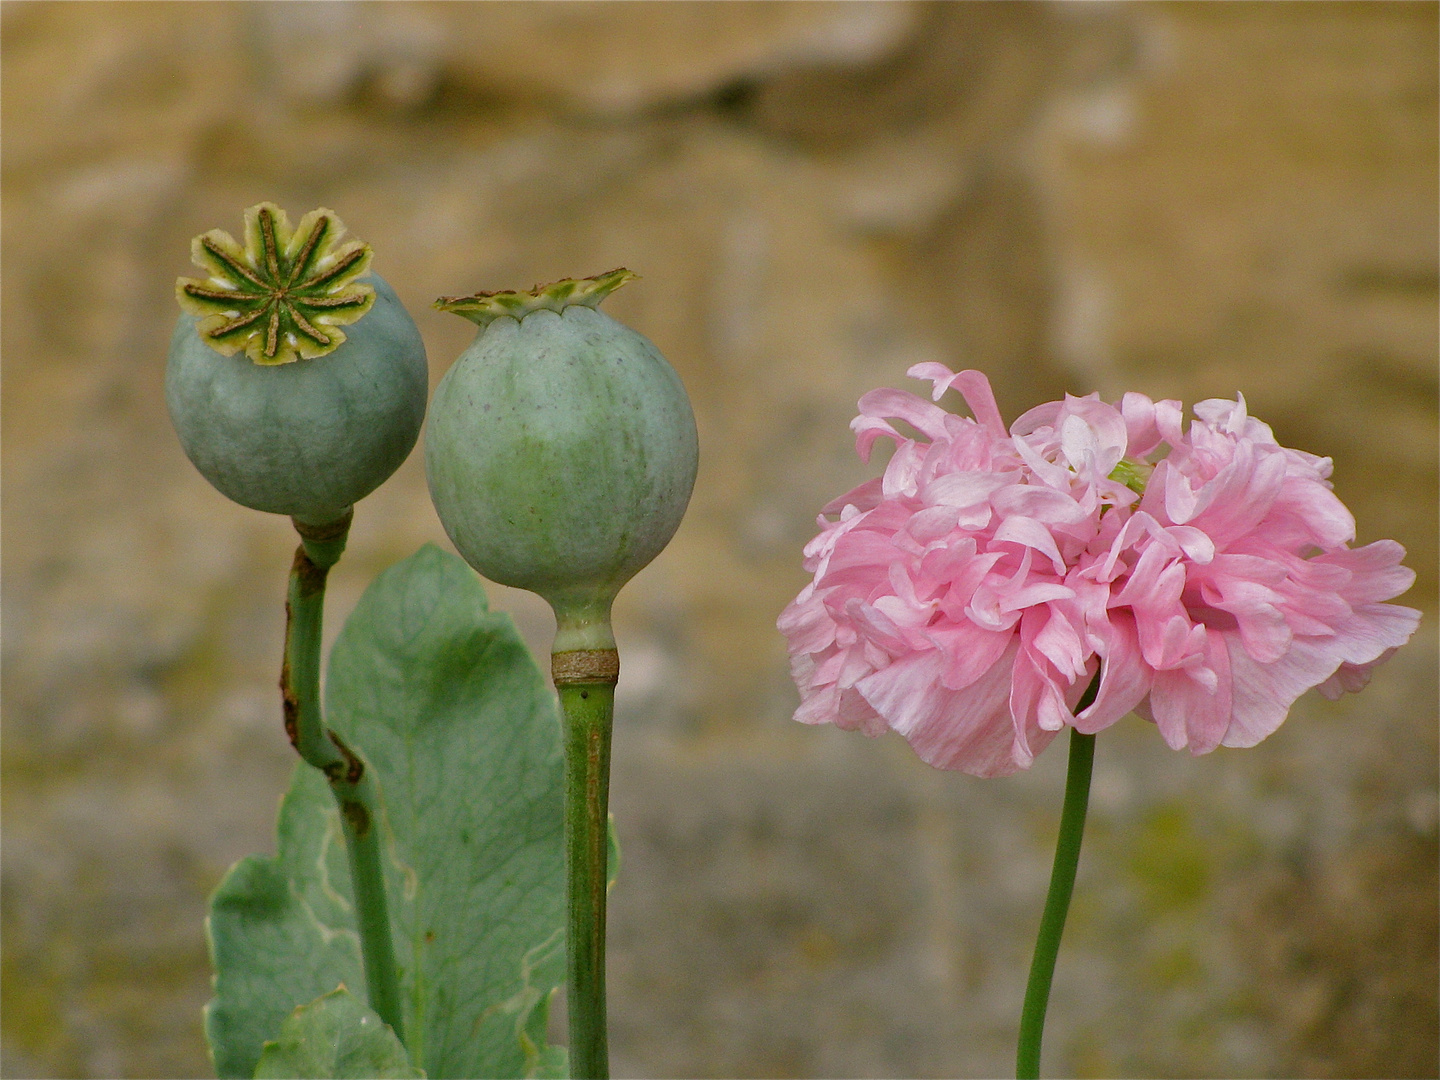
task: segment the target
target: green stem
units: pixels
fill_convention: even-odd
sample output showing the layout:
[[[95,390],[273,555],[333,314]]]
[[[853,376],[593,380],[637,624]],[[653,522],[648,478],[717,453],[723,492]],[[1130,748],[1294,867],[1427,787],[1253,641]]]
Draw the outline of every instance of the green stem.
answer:
[[[567,998],[571,1076],[581,1080],[605,1080],[609,1075],[606,1011],[605,968],[609,766],[614,694],[614,682],[556,682],[566,727],[565,839],[567,855]]]
[[[341,519],[319,527],[295,521],[302,542],[296,553],[288,585],[285,650],[281,679],[286,734],[304,761],[324,773],[339,807],[351,873],[369,1005],[404,1040],[399,982],[388,914],[379,829],[380,796],[372,774],[360,757],[324,725],[319,692],[323,610],[327,574],[343,553],[351,517],[348,511]]]
[[[1067,778],[1052,874],[1028,980],[1020,1024],[1016,1070],[1017,1080],[1038,1080],[1044,1024],[1056,961],[1074,886],[1087,811],[1093,761],[1095,736],[1071,729]],[[1074,710],[1078,713],[1092,703],[1098,690],[1098,673]]]

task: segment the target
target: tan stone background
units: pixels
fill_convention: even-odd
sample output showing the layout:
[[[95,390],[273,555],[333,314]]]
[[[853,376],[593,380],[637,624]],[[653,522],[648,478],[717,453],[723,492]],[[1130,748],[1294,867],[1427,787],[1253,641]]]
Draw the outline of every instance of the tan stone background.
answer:
[[[926,1076],[1005,1074],[1053,837],[1064,755],[1053,750],[1026,776],[989,782],[929,771],[899,742],[798,727],[774,615],[803,582],[798,556],[819,505],[865,476],[846,427],[858,395],[925,359],[986,368],[1009,416],[1065,390],[1246,397],[1286,443],[1330,456],[1365,540],[1394,535],[1409,547],[1427,624],[1364,695],[1333,705],[1309,697],[1262,747],[1189,759],[1132,717],[1100,739],[1091,830],[1051,1011],[1046,1068],[1053,1075],[1436,1076],[1436,8],[1435,4],[70,4],[3,5],[3,1060],[5,1076],[199,1076],[209,1069],[198,1022],[209,979],[201,930],[205,898],[231,860],[270,847],[273,812],[290,767],[275,690],[289,524],[230,505],[192,471],[168,428],[160,377],[189,237],[268,197],[297,214],[322,203],[339,212],[417,317],[437,380],[471,335],[467,323],[427,308],[433,296],[630,267],[643,275],[606,309],[653,338],[685,378],[699,418],[703,460],[693,505],[674,545],[621,596],[619,630],[626,659],[613,795],[626,863],[613,897],[612,1040],[617,1075]],[[416,457],[359,509],[350,553],[332,578],[331,634],[375,572],[441,534]],[[546,610],[527,596],[496,590],[537,648],[547,648]]]

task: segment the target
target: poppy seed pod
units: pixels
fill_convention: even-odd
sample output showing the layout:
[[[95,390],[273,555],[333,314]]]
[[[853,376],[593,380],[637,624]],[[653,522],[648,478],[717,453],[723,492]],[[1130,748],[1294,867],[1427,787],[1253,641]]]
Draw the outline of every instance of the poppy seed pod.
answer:
[[[693,413],[679,376],[650,341],[596,309],[599,301],[634,275],[622,269],[592,279],[563,281],[525,293],[506,292],[438,300],[436,306],[476,321],[481,331],[437,387],[426,432],[426,472],[437,513],[460,554],[487,579],[538,593],[554,607],[561,626],[555,648],[610,648],[608,613],[614,594],[667,545],[683,517],[697,472],[698,442]]]
[[[392,289],[377,275],[367,274],[371,250],[357,241],[340,242],[345,228],[330,210],[311,211],[293,231],[283,210],[267,202],[247,210],[244,245],[217,229],[194,239],[191,255],[208,277],[177,281],[177,295],[183,310],[171,340],[166,375],[166,398],[172,421],[188,457],[212,485],[239,504],[317,525],[332,521],[389,477],[407,457],[422,428],[428,385],[425,351],[418,330]]]

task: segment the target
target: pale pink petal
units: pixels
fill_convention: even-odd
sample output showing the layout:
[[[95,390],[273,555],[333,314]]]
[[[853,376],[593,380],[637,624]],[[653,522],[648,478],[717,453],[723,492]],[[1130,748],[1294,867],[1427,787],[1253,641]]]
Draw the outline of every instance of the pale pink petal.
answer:
[[[1108,624],[1106,638],[1100,649],[1102,658],[1101,681],[1095,701],[1077,716],[1074,727],[1083,733],[1093,734],[1111,725],[1135,709],[1151,690],[1151,670],[1143,661],[1133,620],[1122,612],[1115,612]]]
[[[946,438],[946,417],[950,415],[935,405],[908,392],[889,388],[881,388],[867,393],[859,399],[858,407],[862,416],[902,420],[933,440]]]
[[[922,544],[928,544],[956,530],[960,523],[963,511],[958,507],[941,505],[929,507],[914,514],[906,526],[908,534]],[[987,524],[991,513],[987,505],[984,509],[985,520],[979,523],[979,528]]]
[[[847,506],[852,506],[861,511],[870,510],[879,504],[882,498],[882,478],[876,477],[860,485],[821,508],[821,515],[839,513]]]
[[[1050,558],[1056,574],[1064,576],[1067,568],[1052,534],[1042,523],[1032,518],[1015,516],[1005,519],[995,531],[993,543],[1014,543],[1037,551]]]
[[[968,508],[986,504],[994,493],[1011,482],[1013,474],[989,472],[961,471],[942,474],[925,484],[918,497],[928,506],[942,505],[963,508]]]
[[[1126,423],[1119,410],[1098,400],[1098,394],[1083,398],[1067,397],[1060,429],[1061,450],[1071,467],[1078,472],[1093,470],[1101,476],[1107,476],[1125,455],[1128,443]]]
[[[1385,650],[1375,661],[1364,664],[1342,664],[1331,677],[1317,687],[1320,694],[1330,700],[1336,700],[1345,693],[1358,693],[1368,685],[1375,669],[1386,661],[1397,651],[1398,647]]]
[[[1274,663],[1262,664],[1255,661],[1238,641],[1229,641],[1233,690],[1233,711],[1223,744],[1232,747],[1253,747],[1278,728],[1285,718],[1291,705],[1304,691],[1325,681],[1337,669],[1332,650],[1323,639],[1304,638],[1296,640],[1284,656]]]
[[[1247,441],[1237,445],[1234,459],[1199,491],[1197,512],[1186,522],[1204,530],[1220,548],[1256,528],[1268,513],[1279,494],[1285,479],[1286,465],[1284,454],[1277,450],[1257,451]]]
[[[923,445],[908,440],[899,445],[888,463],[882,479],[882,494],[884,498],[891,499],[901,496],[913,496],[917,491],[919,474],[924,462],[926,449]]]
[[[893,439],[897,445],[910,441],[898,432],[888,421],[878,417],[861,415],[852,420],[850,427],[856,434],[856,451],[861,460],[868,463],[873,452],[874,443],[883,437]]]
[[[906,738],[922,760],[935,767],[985,777],[1008,775],[1023,767],[1013,756],[1014,732],[1007,703],[1016,646],[1011,648],[979,681],[962,691],[944,691],[944,698],[926,709],[907,713],[899,722],[892,720],[892,727]],[[893,707],[905,698],[890,691],[878,673],[872,686],[866,688],[871,703],[883,711],[880,700]]]
[[[835,624],[826,611],[822,601],[813,597],[813,591],[811,596],[803,595],[784,609],[777,621],[777,627],[789,639],[792,652],[806,654],[815,653],[828,647],[834,640]]]
[[[989,670],[1002,655],[1012,639],[1012,633],[987,630],[966,620],[957,624],[945,624],[929,627],[924,632],[927,639],[933,643],[946,661],[941,679],[948,688],[958,690],[970,686]]]
[[[1204,668],[1157,671],[1149,698],[1151,712],[1162,735],[1174,750],[1188,746],[1193,754],[1207,753],[1220,744],[1230,726],[1232,706],[1231,664],[1224,634],[1207,634]]]
[[[1387,652],[1408,642],[1418,625],[1422,614],[1418,610],[1398,605],[1382,603],[1356,606],[1349,617],[1336,626],[1333,647],[1342,663],[1354,665],[1372,664]]]
[[[1071,524],[1086,520],[1093,515],[1093,510],[1088,512],[1073,496],[1066,492],[1047,487],[1024,484],[1010,484],[995,491],[992,502],[996,509],[1005,517],[1020,516],[1034,519],[1049,525]]]
[[[929,363],[911,366],[906,375],[917,378],[935,380],[934,399],[938,400],[948,388],[953,387],[960,392],[978,423],[994,438],[1003,439],[1006,433],[1002,418],[987,377],[981,372],[974,370],[965,370],[943,379],[937,377],[936,369],[947,371],[942,365]]]
[[[1090,654],[1076,627],[1050,601],[1044,601],[1047,607],[1031,609],[1044,614],[1044,626],[1035,633],[1029,645],[1048,660],[1062,677],[1071,682],[1078,680],[1085,670]],[[1067,589],[1068,598],[1074,595],[1072,590]]]
[[[1265,530],[1268,538],[1290,548],[1311,543],[1329,551],[1355,540],[1356,526],[1354,517],[1333,492],[1326,481],[1315,477],[1287,475],[1270,509]]]
[[[1310,560],[1315,563],[1342,567],[1351,571],[1352,577],[1338,589],[1341,596],[1351,604],[1379,603],[1400,596],[1412,586],[1416,572],[1399,564],[1406,550],[1394,540],[1380,540],[1356,549],[1328,552]]]
[[[1053,429],[1059,420],[1064,403],[1059,401],[1050,401],[1032,408],[1019,416],[1010,426],[1010,433],[1014,436],[1026,436],[1044,429]]]
[[[1148,396],[1134,392],[1128,392],[1123,395],[1120,410],[1126,425],[1128,453],[1138,459],[1151,452],[1162,441],[1155,419],[1155,404]]]

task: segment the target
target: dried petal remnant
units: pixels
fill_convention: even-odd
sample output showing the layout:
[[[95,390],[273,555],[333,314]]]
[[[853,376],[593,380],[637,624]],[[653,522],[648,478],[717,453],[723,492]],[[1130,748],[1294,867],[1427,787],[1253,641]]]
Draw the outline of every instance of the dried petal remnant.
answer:
[[[256,364],[277,365],[326,355],[347,339],[340,327],[355,322],[369,311],[376,297],[372,286],[355,281],[368,270],[372,255],[369,246],[358,240],[341,241],[346,229],[332,211],[321,208],[309,212],[293,230],[284,210],[267,201],[245,211],[244,245],[222,230],[212,230],[192,240],[192,262],[210,275],[206,279],[178,278],[176,294],[182,309],[200,318],[196,329],[204,341],[225,356],[243,350]]]

